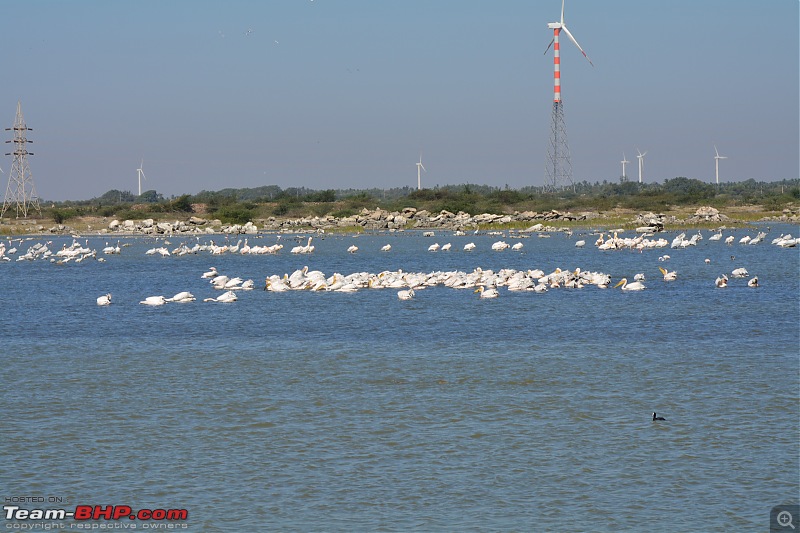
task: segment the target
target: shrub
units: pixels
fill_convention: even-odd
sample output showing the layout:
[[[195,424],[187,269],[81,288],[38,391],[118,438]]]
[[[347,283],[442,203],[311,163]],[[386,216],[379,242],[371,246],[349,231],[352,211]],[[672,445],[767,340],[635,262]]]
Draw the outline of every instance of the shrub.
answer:
[[[244,207],[236,206],[224,206],[216,211],[216,215],[223,223],[240,224],[244,224],[252,220],[253,214],[251,210]]]

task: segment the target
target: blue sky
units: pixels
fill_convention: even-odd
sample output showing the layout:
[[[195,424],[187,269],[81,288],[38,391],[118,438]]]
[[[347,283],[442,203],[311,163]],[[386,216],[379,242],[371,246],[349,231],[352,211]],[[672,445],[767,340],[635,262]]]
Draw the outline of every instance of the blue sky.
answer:
[[[39,197],[52,200],[87,199],[114,189],[136,191],[136,169],[143,157],[147,180],[142,189],[155,189],[168,196],[223,188],[268,185],[329,189],[416,186],[416,163],[421,152],[426,169],[423,186],[470,183],[516,188],[543,184],[552,106],[552,52],[543,54],[553,34],[545,25],[560,18],[561,2],[510,0],[291,0],[214,2],[197,0],[119,2],[115,1],[4,2],[0,30],[3,54],[0,90],[0,126],[11,127],[19,99],[34,142],[30,164]],[[721,181],[798,179],[799,17],[797,0],[566,1],[565,23],[596,65],[592,67],[562,34],[562,92],[575,181],[617,181],[624,152],[629,161],[628,176],[636,180],[636,150],[646,151],[644,182],[659,182],[679,176],[714,181],[714,143],[727,159],[720,162]],[[0,166],[8,172],[12,158],[3,155]]]

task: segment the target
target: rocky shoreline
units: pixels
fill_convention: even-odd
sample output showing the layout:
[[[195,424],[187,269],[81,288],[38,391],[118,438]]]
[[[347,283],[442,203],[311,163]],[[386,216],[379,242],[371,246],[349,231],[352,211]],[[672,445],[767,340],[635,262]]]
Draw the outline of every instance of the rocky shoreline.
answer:
[[[541,213],[529,211],[503,215],[486,213],[475,215],[463,212],[453,213],[444,210],[436,213],[409,207],[401,211],[373,210],[364,209],[357,215],[339,218],[331,216],[292,218],[280,218],[274,217],[244,224],[224,224],[220,221],[193,216],[172,222],[157,222],[153,219],[133,220],[116,220],[97,219],[98,227],[88,223],[85,231],[101,234],[165,235],[186,234],[256,234],[260,232],[316,232],[357,230],[362,231],[436,230],[463,231],[496,226],[532,224],[520,232],[560,231],[568,228],[553,226],[561,222],[585,221],[593,225],[602,224],[607,216],[593,212],[570,213],[553,210]],[[697,209],[694,214],[681,219],[673,215],[650,213],[638,214],[631,218],[630,223],[637,232],[662,232],[666,225],[726,224],[737,221],[712,207],[705,206]],[[75,228],[62,224],[57,224],[48,228],[33,221],[5,221],[1,227],[14,224],[11,233],[36,233],[67,234],[76,232]],[[800,223],[800,211],[786,209],[779,217],[763,217],[761,221]]]

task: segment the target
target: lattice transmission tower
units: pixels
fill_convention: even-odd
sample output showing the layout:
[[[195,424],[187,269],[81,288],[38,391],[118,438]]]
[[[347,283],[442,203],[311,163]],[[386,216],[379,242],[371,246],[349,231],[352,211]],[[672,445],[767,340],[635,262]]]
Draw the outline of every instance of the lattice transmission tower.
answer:
[[[41,216],[41,209],[27,157],[34,154],[27,151],[27,144],[33,142],[27,138],[27,131],[33,131],[26,126],[21,109],[21,105],[18,101],[15,121],[12,128],[6,128],[6,132],[13,130],[14,139],[5,141],[8,143],[14,143],[14,150],[4,155],[12,155],[13,159],[4,201],[0,217],[4,216],[7,210],[13,206],[16,214],[16,218],[27,217],[29,212],[34,210]]]

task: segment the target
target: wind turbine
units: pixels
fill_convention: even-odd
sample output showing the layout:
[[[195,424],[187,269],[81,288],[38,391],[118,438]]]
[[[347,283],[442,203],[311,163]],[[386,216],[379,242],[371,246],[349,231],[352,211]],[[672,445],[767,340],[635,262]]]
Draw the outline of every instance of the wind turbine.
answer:
[[[138,179],[138,194],[140,197],[142,193],[141,186],[141,182],[143,177],[146,181],[146,177],[143,170],[143,160],[142,158],[140,165],[141,166],[137,169]]]
[[[644,156],[646,155],[647,151],[643,153],[640,152],[638,148],[637,147],[638,156],[637,154],[638,162],[638,169],[639,175],[638,179],[640,184],[644,183],[643,182],[643,178]]]
[[[418,190],[421,190],[421,170],[426,171],[425,167],[423,166],[421,158],[421,154],[420,153],[420,158],[418,163],[415,165],[417,165],[418,175]]]
[[[626,164],[630,162],[626,158],[624,152],[623,154],[623,160],[621,161],[622,167],[622,175],[623,181],[627,181],[626,168]]]
[[[560,58],[558,40],[559,34],[562,29],[593,67],[592,62],[573,36],[564,23],[564,6],[565,0],[562,0],[561,18],[559,22],[548,23],[548,28],[553,29],[554,31],[554,36],[545,51],[545,55],[552,45],[555,45],[554,49],[555,57]],[[556,96],[560,101],[560,88],[558,84],[556,86]],[[556,60],[555,65],[555,72],[559,72],[559,68],[560,61]],[[556,82],[560,81],[558,76],[556,76]]]
[[[553,30],[553,37],[545,51],[545,55],[552,45],[554,52],[554,94],[550,141],[550,145],[547,155],[547,176],[551,186],[556,189],[560,182],[567,181],[572,182],[572,168],[564,118],[563,105],[561,97],[560,53],[559,36],[562,29],[593,67],[593,64],[564,23],[564,0],[562,0],[561,18],[559,22],[548,23],[548,28]]]
[[[716,185],[719,185],[719,160],[722,159],[727,159],[727,156],[720,156],[717,150],[717,147],[714,145],[716,155],[714,156],[715,161],[716,181]]]

